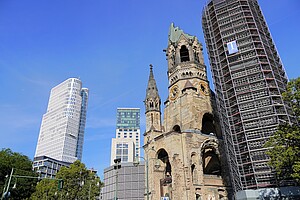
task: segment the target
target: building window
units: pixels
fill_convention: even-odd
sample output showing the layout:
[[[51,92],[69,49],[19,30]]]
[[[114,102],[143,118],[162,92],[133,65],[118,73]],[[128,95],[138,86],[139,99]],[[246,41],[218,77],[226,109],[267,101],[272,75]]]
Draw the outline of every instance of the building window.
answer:
[[[181,45],[180,54],[181,62],[183,62],[190,61],[189,54],[189,52],[185,45],[183,45],[182,47]]]
[[[117,145],[116,152],[116,158],[121,158],[121,161],[124,162],[128,162],[128,144],[117,144],[116,147]]]

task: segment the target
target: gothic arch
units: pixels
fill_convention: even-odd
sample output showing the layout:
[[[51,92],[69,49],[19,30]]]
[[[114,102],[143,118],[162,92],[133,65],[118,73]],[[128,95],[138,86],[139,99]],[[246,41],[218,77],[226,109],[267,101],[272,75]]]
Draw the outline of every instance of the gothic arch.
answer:
[[[171,176],[172,172],[172,168],[170,163],[168,154],[166,150],[162,148],[161,150],[160,148],[157,152],[157,159],[161,160],[165,165],[165,169],[164,174],[165,172],[165,177],[167,177]]]
[[[209,175],[221,175],[221,169],[220,154],[218,150],[218,142],[215,140],[208,140],[204,142],[201,148],[201,155],[202,161],[203,173]]]
[[[181,129],[179,125],[175,125],[175,127],[174,125],[172,130],[175,132],[181,133]]]
[[[152,100],[150,100],[149,103],[149,107],[150,109],[154,107],[154,104]]]
[[[190,169],[191,167],[191,172],[192,182],[194,183],[198,183],[198,173],[199,161],[197,153],[193,152],[191,155],[191,164]]]
[[[202,127],[201,132],[205,134],[216,134],[216,129],[214,123],[214,116],[210,113],[205,113],[202,118]]]
[[[189,51],[187,47],[184,45],[182,45],[180,49],[180,58],[181,62],[185,62],[190,61]]]

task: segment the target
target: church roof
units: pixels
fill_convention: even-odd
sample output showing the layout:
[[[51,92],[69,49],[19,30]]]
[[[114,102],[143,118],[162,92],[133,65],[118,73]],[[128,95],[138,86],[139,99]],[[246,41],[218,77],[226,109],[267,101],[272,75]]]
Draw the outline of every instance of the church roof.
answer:
[[[193,39],[195,36],[190,35],[183,32],[184,31],[179,28],[180,27],[176,27],[175,28],[174,23],[171,23],[169,30],[169,44],[170,42],[174,43],[178,42],[179,39],[181,35],[183,35],[188,39]]]

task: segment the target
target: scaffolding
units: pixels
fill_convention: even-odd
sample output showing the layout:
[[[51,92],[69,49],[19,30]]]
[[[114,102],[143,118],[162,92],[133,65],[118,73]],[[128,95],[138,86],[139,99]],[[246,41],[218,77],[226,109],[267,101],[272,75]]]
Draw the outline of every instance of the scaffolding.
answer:
[[[267,164],[269,158],[265,153],[267,149],[263,146],[266,142],[274,133],[277,129],[278,125],[284,122],[292,122],[291,109],[284,104],[281,94],[285,89],[287,84],[287,77],[284,69],[262,13],[256,0],[209,0],[204,8],[202,17],[203,29],[209,56],[211,69],[216,92],[217,103],[220,113],[221,125],[227,148],[227,153],[231,172],[231,176],[234,190],[255,189],[263,187],[268,187],[276,185],[276,179],[274,171]],[[232,44],[237,45],[234,53],[229,52]]]

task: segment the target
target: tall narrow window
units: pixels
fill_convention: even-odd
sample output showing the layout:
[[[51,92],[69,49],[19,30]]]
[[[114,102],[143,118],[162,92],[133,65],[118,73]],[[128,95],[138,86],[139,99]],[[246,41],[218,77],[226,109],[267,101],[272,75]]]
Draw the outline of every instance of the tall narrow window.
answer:
[[[189,54],[189,52],[185,45],[183,45],[182,47],[181,45],[180,54],[181,62],[183,62],[190,61]]]
[[[214,123],[213,115],[209,113],[205,113],[202,120],[202,133],[207,134],[213,133],[215,134],[216,132],[215,127],[213,121]]]

